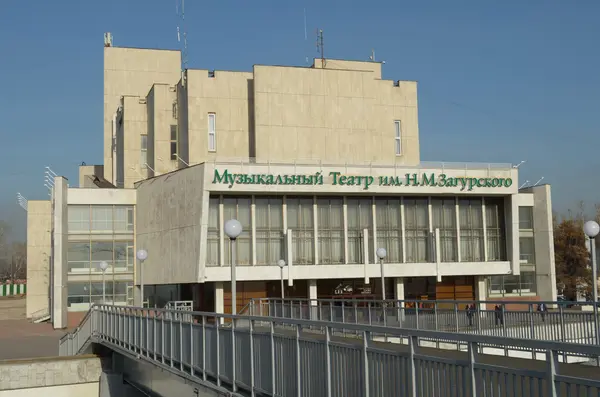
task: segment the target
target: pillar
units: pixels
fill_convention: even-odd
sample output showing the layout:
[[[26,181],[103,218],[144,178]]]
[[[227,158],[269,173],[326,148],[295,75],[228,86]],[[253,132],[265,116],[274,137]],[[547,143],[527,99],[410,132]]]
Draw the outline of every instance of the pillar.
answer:
[[[308,293],[310,309],[310,314],[311,312],[310,319],[313,320],[318,320],[319,318],[318,308],[317,293],[317,280],[311,279],[308,282]]]
[[[400,277],[396,277],[394,280],[394,296],[397,303],[399,303],[398,307],[400,312],[399,321],[404,320],[404,312],[405,302],[404,304],[405,297],[404,282],[404,278]]]
[[[215,283],[214,294],[214,299],[215,313],[219,313],[223,314],[224,312],[224,293],[223,282],[217,282]],[[222,324],[222,320],[221,318],[221,322]]]
[[[67,258],[68,236],[68,209],[67,202],[68,187],[66,178],[62,177],[55,177],[53,193],[53,249],[52,300],[53,315],[52,320],[55,329],[62,329],[67,327],[67,305],[68,291],[67,287],[68,269]]]

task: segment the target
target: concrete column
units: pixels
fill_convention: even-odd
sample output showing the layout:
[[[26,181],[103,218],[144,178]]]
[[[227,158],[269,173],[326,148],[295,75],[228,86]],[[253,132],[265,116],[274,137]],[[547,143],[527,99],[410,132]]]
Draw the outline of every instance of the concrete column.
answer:
[[[214,294],[214,306],[215,313],[219,313],[223,314],[224,312],[224,291],[223,282],[217,282],[215,283]],[[222,324],[222,319],[221,322]]]
[[[404,311],[405,303],[404,305],[405,295],[404,282],[404,278],[400,277],[396,277],[395,279],[394,277],[394,296],[396,301],[400,301],[399,309],[400,313],[400,320],[404,320]]]
[[[318,306],[318,302],[316,301],[317,297],[317,280],[312,279],[308,281],[308,296],[310,300],[310,304],[311,308],[310,310],[311,314],[311,320],[319,320]]]
[[[513,194],[505,199],[505,214],[506,236],[507,259],[510,261],[512,273],[514,275],[520,275],[520,263],[519,240],[519,211],[517,194]]]
[[[487,301],[487,287],[486,276],[475,276],[475,300],[480,301]],[[484,310],[488,310],[487,305],[480,305],[479,309],[483,312],[480,312],[482,318],[485,314]],[[490,310],[494,309],[491,306]]]
[[[534,200],[533,214],[534,238],[536,270],[536,283],[537,293],[541,300],[548,301],[556,301],[557,297],[556,284],[556,271],[555,264],[553,226],[551,195],[551,187],[548,185],[542,185],[531,188]]]
[[[67,300],[68,296],[67,283],[68,272],[67,261],[68,233],[68,210],[67,203],[68,187],[66,178],[62,177],[54,177],[54,188],[53,236],[53,298],[52,302],[53,310],[53,325],[55,329],[62,329],[67,327]]]

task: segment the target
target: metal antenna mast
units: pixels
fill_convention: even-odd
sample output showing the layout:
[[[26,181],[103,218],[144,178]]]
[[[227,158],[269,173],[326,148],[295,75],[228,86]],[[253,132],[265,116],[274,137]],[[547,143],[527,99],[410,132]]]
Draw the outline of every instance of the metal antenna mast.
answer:
[[[324,49],[323,30],[318,28],[317,33],[317,44],[316,42],[317,48],[317,52],[319,52],[321,56],[322,69],[323,68],[325,68],[326,63],[324,53]]]
[[[185,0],[176,0],[176,13],[181,22],[177,27],[177,37],[178,41],[182,47],[181,49],[181,53],[182,71],[187,69],[188,58],[187,37],[187,30],[185,20]],[[182,41],[182,37],[183,35],[183,43]]]

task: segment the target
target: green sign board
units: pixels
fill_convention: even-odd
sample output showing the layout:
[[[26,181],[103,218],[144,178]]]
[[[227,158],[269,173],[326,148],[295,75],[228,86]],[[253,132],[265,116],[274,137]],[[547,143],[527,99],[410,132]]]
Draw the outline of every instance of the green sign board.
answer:
[[[449,176],[443,173],[424,173],[420,174],[414,173],[408,173],[403,176],[367,176],[345,175],[340,172],[329,172],[332,186],[358,186],[367,191],[370,186],[376,183],[380,186],[434,187],[445,187],[452,188],[459,187],[461,191],[471,191],[475,188],[509,188],[513,183],[512,178],[490,178],[456,177]],[[224,184],[231,188],[235,185],[324,185],[324,175],[320,172],[311,175],[299,174],[241,174],[231,173],[226,169],[221,172],[215,168],[212,184]]]

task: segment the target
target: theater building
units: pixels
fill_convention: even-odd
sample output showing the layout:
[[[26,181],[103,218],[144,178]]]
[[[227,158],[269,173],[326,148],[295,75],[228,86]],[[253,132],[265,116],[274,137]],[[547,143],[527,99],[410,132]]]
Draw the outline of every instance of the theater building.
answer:
[[[382,79],[380,62],[317,59],[311,67],[255,66],[248,72],[236,72],[190,69],[181,72],[179,51],[116,48],[108,42],[105,48],[104,99],[104,165],[82,167],[78,189],[62,178],[57,176],[52,202],[33,203],[28,222],[32,241],[27,250],[33,262],[27,286],[39,285],[27,314],[49,307],[58,328],[99,300],[97,262],[108,261],[113,288],[107,300],[120,304],[139,304],[140,266],[144,266],[145,304],[160,306],[171,300],[193,300],[197,310],[231,312],[231,244],[222,227],[228,219],[238,219],[244,228],[236,243],[237,307],[241,308],[252,298],[281,296],[279,259],[285,259],[285,296],[313,298],[355,297],[380,299],[382,290],[376,248],[387,248],[384,264],[387,299],[455,299],[552,300],[556,298],[550,189],[548,185],[519,189],[518,168],[511,164],[437,163],[420,160],[420,143],[427,144],[418,129],[417,82]],[[143,247],[149,254],[143,264],[135,262],[134,253]]]

